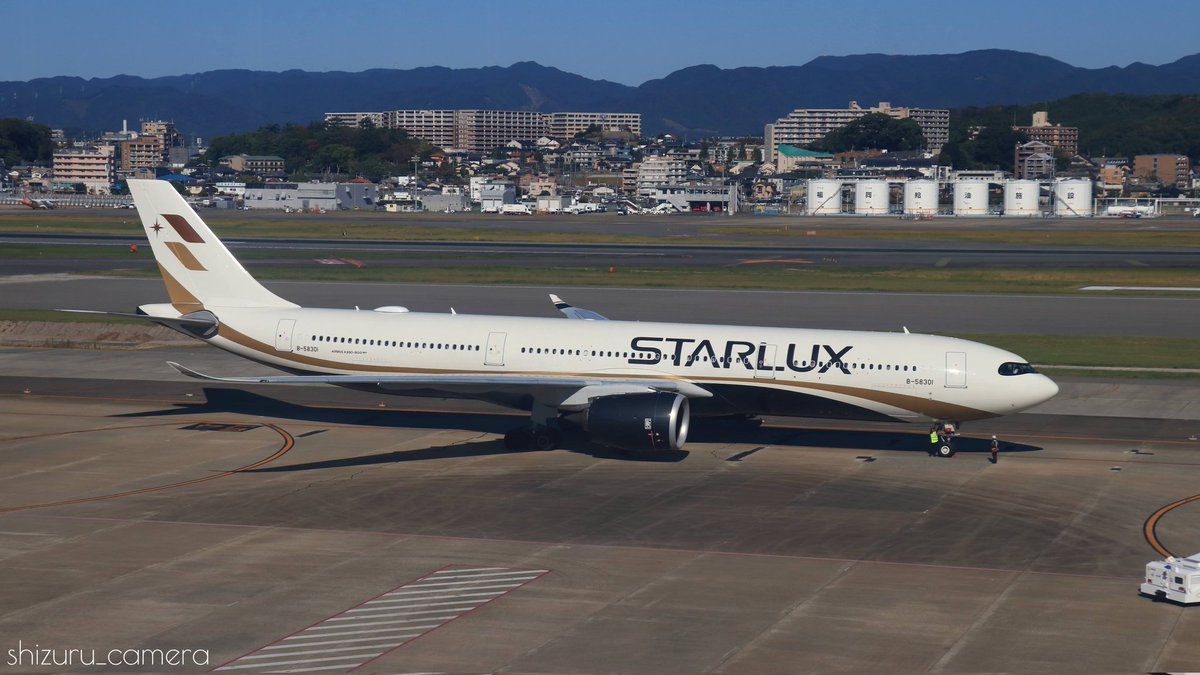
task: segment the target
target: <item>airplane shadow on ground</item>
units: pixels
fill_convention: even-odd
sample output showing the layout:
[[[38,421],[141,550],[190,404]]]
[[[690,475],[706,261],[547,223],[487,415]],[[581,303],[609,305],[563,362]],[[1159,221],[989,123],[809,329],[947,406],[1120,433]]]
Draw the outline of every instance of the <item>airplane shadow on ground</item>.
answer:
[[[382,408],[332,407],[304,405],[234,388],[204,388],[205,402],[180,404],[162,410],[121,414],[116,417],[158,417],[218,413],[252,415],[308,423],[439,430],[455,429],[500,435],[525,423],[524,416],[514,414],[399,410]],[[693,419],[687,441],[697,443],[723,443],[764,446],[840,448],[865,452],[877,451],[930,452],[927,432],[906,430],[899,426],[896,431],[813,428],[772,427],[755,418],[697,418]],[[507,448],[499,438],[411,450],[397,451],[251,470],[257,472],[297,471],[339,467],[524,453],[537,451]],[[560,451],[576,452],[600,458],[655,462],[678,462],[688,456],[687,451],[672,453],[639,453],[616,450],[591,443],[584,433],[567,428],[563,434]],[[990,439],[960,437],[955,440],[955,451],[966,453],[990,453]],[[1041,447],[1001,441],[1001,453],[1038,451]],[[732,460],[749,453],[737,453]]]

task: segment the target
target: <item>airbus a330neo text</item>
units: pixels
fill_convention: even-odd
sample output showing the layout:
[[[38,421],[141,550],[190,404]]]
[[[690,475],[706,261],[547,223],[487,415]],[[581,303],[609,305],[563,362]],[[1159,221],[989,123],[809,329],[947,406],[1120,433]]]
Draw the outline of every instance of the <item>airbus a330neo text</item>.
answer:
[[[252,278],[169,182],[130,179],[130,188],[171,302],[139,306],[137,315],[173,328],[245,358],[286,371],[288,375],[257,377],[212,377],[172,364],[181,373],[205,380],[238,383],[322,383],[401,395],[477,399],[531,412],[531,423],[505,435],[509,447],[553,448],[564,421],[583,427],[597,443],[633,451],[679,450],[687,439],[690,416],[756,414],[930,423],[943,439],[935,454],[953,455],[952,440],[962,422],[1005,415],[1032,407],[1056,395],[1058,387],[1019,356],[991,346],[954,338],[919,334],[617,321],[551,297],[566,319],[410,312],[402,306],[360,310],[304,308],[277,296]]]

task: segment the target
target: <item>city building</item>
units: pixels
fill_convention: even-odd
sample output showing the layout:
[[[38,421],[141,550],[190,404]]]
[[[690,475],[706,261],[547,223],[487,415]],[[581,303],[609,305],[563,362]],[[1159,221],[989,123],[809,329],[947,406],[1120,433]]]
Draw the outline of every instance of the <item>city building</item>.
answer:
[[[576,134],[585,132],[593,126],[599,128],[602,132],[625,131],[639,138],[641,134],[641,113],[570,112],[557,112],[547,114],[547,121],[549,136],[560,139],[572,139]]]
[[[365,120],[379,127],[404,130],[410,135],[444,149],[479,154],[488,153],[512,141],[533,144],[543,137],[570,138],[594,125],[608,131],[619,130],[640,134],[641,116],[637,113],[602,113],[572,112],[547,113],[516,110],[399,110],[380,112],[329,112],[325,114],[325,124],[335,126],[358,126]]]
[[[1144,181],[1157,181],[1164,185],[1173,185],[1178,188],[1185,189],[1189,187],[1191,166],[1189,158],[1185,155],[1167,154],[1155,154],[1151,155],[1138,155],[1134,157],[1133,166],[1133,175]]]
[[[224,156],[219,159],[219,164],[239,173],[263,176],[285,174],[284,158],[271,155],[252,155],[240,154]]]
[[[691,181],[681,184],[656,186],[649,197],[658,204],[669,203],[677,210],[684,212],[737,212],[738,194],[736,183],[725,184],[719,180],[711,181]]]
[[[764,138],[764,158],[778,164],[778,150],[781,145],[806,146],[821,140],[830,132],[868,114],[881,113],[897,119],[913,119],[920,126],[926,142],[926,150],[936,154],[949,139],[949,110],[899,107],[893,107],[887,102],[881,102],[873,108],[861,108],[856,101],[851,101],[847,109],[797,109],[772,124],[766,124]]]
[[[1057,124],[1053,125],[1049,123],[1047,111],[1035,111],[1032,117],[1032,124],[1028,126],[1014,126],[1012,130],[1024,133],[1030,141],[1036,141],[1047,144],[1054,149],[1073,156],[1078,153],[1078,135],[1079,131],[1077,127],[1065,127]]]
[[[164,150],[162,138],[158,136],[148,135],[121,141],[118,144],[120,159],[120,170],[124,175],[135,171],[157,167],[163,164],[164,156]]]
[[[659,157],[654,157],[646,159],[637,166],[636,196],[643,198],[650,198],[654,196],[657,189],[665,186],[680,185],[686,180],[688,173],[688,166],[686,161]]]
[[[243,203],[245,207],[253,210],[262,209],[309,211],[326,211],[342,209],[376,209],[377,186],[370,183],[306,183],[281,182],[277,183],[249,183],[244,187]]]
[[[177,147],[183,145],[183,140],[182,136],[173,123],[159,120],[153,121],[142,121],[140,136],[145,137],[147,136],[156,137],[160,140],[165,153],[166,148]]]
[[[1014,155],[1014,176],[1018,179],[1048,179],[1054,177],[1055,161],[1052,148],[1049,144],[1039,141],[1029,141],[1025,143],[1016,145]]]
[[[775,173],[790,173],[795,171],[812,170],[822,170],[834,163],[834,155],[787,144],[781,144],[776,150]]]
[[[108,145],[79,148],[65,148],[56,150],[53,154],[53,175],[52,184],[56,190],[70,190],[79,184],[83,184],[88,192],[94,194],[110,194],[115,177],[115,146]]]
[[[512,182],[490,181],[479,184],[481,211],[486,213],[497,212],[505,205],[517,203],[516,187]]]
[[[545,194],[549,196],[558,196],[558,186],[556,176],[530,176],[528,179],[527,189],[526,193],[531,196],[536,197]]]

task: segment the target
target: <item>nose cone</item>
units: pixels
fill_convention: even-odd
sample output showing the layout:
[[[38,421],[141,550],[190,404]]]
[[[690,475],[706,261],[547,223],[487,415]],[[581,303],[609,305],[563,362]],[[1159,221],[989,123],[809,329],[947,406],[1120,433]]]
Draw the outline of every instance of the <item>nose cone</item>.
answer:
[[[1059,393],[1059,387],[1054,381],[1042,374],[1031,374],[1019,378],[1027,381],[1022,382],[1022,393],[1020,402],[1015,406],[1019,409],[1026,409],[1037,405],[1049,400]]]

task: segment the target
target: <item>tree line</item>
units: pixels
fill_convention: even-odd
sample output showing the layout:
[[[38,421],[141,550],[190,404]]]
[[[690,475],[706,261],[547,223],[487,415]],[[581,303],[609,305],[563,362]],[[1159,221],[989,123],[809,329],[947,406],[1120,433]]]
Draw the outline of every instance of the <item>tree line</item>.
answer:
[[[8,167],[31,162],[48,162],[53,156],[53,143],[51,139],[51,129],[47,126],[13,118],[0,119],[0,158]]]
[[[368,122],[356,127],[327,126],[320,121],[305,125],[288,124],[283,126],[276,124],[264,126],[252,132],[215,137],[211,141],[203,159],[205,164],[215,166],[223,156],[239,154],[262,155],[275,155],[283,158],[286,170],[293,179],[302,180],[325,174],[360,175],[375,180],[390,175],[401,175],[412,173],[412,156],[427,158],[437,149],[426,142],[411,137],[403,130],[378,128]]]

